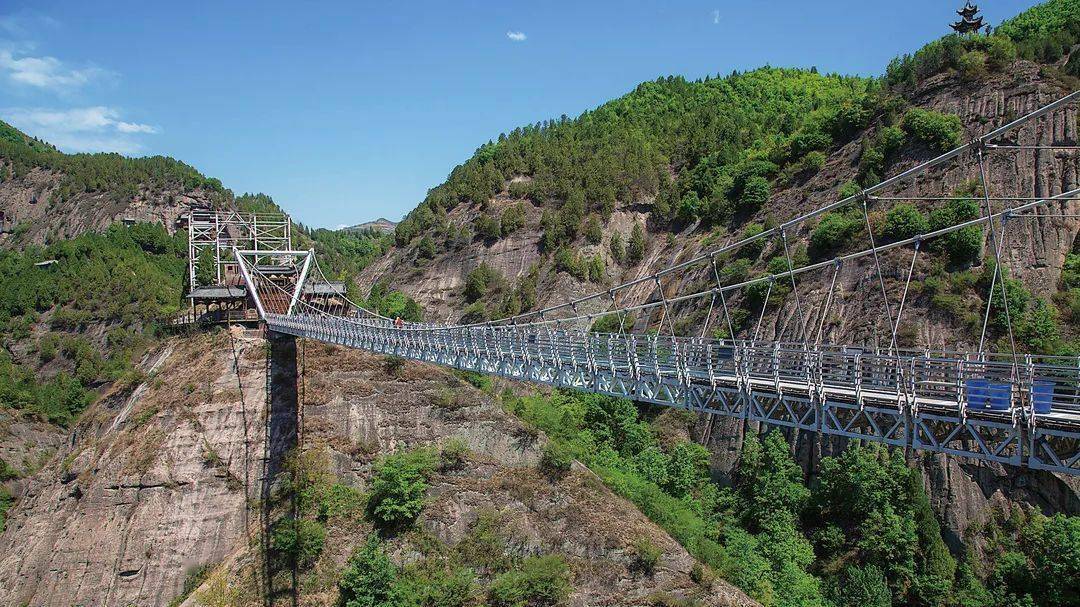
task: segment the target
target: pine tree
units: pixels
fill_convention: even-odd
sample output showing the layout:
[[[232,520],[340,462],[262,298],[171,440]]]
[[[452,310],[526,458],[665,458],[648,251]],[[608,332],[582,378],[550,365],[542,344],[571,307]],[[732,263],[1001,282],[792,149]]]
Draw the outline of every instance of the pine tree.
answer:
[[[628,262],[632,265],[635,265],[643,259],[646,245],[644,233],[640,223],[636,223],[632,230],[626,253]]]

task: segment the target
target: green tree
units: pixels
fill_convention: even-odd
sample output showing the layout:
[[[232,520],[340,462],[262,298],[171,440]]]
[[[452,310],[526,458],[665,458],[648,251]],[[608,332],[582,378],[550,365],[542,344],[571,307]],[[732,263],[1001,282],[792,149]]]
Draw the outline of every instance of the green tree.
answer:
[[[959,146],[963,132],[963,126],[958,116],[919,108],[913,108],[906,113],[902,122],[903,129],[937,152],[945,152]]]
[[[615,261],[620,264],[624,262],[626,258],[626,253],[623,242],[622,236],[617,232],[613,233],[609,242],[609,249],[612,256]]]
[[[634,224],[626,251],[626,257],[628,262],[632,265],[636,265],[643,259],[646,245],[644,232],[639,222]]]
[[[982,228],[975,226],[968,226],[939,237],[933,241],[932,245],[947,253],[952,264],[961,265],[972,263],[978,260],[981,254],[984,238]],[[979,205],[973,198],[954,198],[930,212],[929,229],[936,231],[974,219],[979,216]]]
[[[668,492],[677,497],[684,497],[688,496],[703,483],[708,480],[709,458],[709,453],[706,448],[696,443],[683,441],[677,444],[672,448],[667,464],[666,483],[664,487]]]
[[[525,212],[522,203],[517,203],[506,208],[501,215],[500,219],[501,235],[505,237],[523,227],[525,223]]]
[[[863,230],[863,220],[858,217],[851,217],[845,213],[829,212],[824,215],[811,233],[810,247],[815,257],[820,257],[833,252],[849,242]]]
[[[467,301],[471,302],[475,302],[483,298],[491,290],[502,285],[503,279],[500,273],[495,269],[485,263],[481,263],[466,275],[464,295]]]
[[[484,213],[479,216],[475,222],[476,234],[486,241],[494,241],[499,239],[502,233],[499,219],[488,214]]]
[[[436,252],[434,241],[430,237],[425,235],[420,241],[417,247],[417,256],[423,259],[434,259]]]
[[[1021,546],[1030,563],[1031,589],[1037,604],[1049,607],[1062,607],[1080,604],[1080,517],[1060,514],[1048,517],[1037,514],[1033,517],[1031,523],[1021,534]]]
[[[283,518],[276,523],[271,531],[270,546],[278,555],[296,563],[300,568],[307,568],[313,565],[323,550],[326,536],[326,531],[322,524],[317,521],[303,519]]]
[[[753,212],[761,208],[768,200],[771,195],[771,187],[767,179],[762,176],[754,176],[747,180],[743,190],[743,194],[740,203],[740,210],[747,212]]]
[[[212,248],[207,247],[202,249],[196,259],[195,274],[196,284],[202,286],[217,284],[217,269],[214,256],[214,252]]]
[[[1032,306],[1023,318],[1018,330],[1019,336],[1025,346],[1029,351],[1046,354],[1053,354],[1060,340],[1060,329],[1058,323],[1058,314],[1056,309],[1041,298],[1035,298]]]
[[[339,582],[339,606],[344,607],[389,607],[392,587],[396,576],[396,569],[387,556],[377,536],[371,533],[360,547],[355,550],[348,560]]]
[[[519,568],[499,575],[493,580],[489,592],[490,604],[496,607],[546,607],[560,604],[568,597],[571,589],[569,568],[562,557],[555,555],[527,557]]]
[[[735,476],[735,485],[744,503],[744,518],[749,528],[753,529],[763,521],[780,512],[794,518],[799,516],[809,497],[810,493],[803,483],[802,471],[794,461],[787,443],[780,431],[773,431],[766,435],[763,442],[751,434],[745,440]]]
[[[881,569],[873,565],[863,567],[848,565],[837,579],[836,602],[840,607],[891,607],[893,603],[891,592],[884,574]]]
[[[368,505],[369,514],[379,524],[386,527],[396,527],[411,523],[420,513],[424,505],[426,492],[428,488],[427,477],[436,465],[435,457],[425,449],[391,454],[379,459],[374,466]]]
[[[908,203],[900,203],[887,212],[881,234],[882,239],[887,242],[903,240],[925,233],[929,230],[929,223],[925,216],[913,205]]]
[[[585,232],[586,241],[590,244],[595,245],[602,243],[603,234],[601,226],[599,221],[595,215],[591,215],[586,223]]]

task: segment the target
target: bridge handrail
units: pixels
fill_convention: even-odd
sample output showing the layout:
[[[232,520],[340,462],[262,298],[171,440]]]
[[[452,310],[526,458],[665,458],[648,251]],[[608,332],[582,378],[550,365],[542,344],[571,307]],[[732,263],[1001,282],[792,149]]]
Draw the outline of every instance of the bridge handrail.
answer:
[[[750,387],[764,382],[778,389],[812,395],[823,390],[835,398],[850,392],[860,403],[896,401],[902,408],[909,399],[920,406],[1002,418],[1053,420],[1055,414],[1080,415],[1080,360],[1054,356],[1055,365],[1037,362],[1038,357],[1029,357],[1024,372],[1018,378],[1010,361],[928,356],[924,350],[883,354],[835,347],[807,348],[802,344],[693,337],[679,337],[513,327],[443,327],[434,333],[420,334],[402,331],[392,325],[382,327],[349,324],[338,318],[302,313],[290,315],[268,315],[268,324],[310,331],[316,334],[380,344],[384,351],[413,351],[417,358],[433,358],[433,352],[471,357],[495,367],[516,364],[526,360],[578,372],[584,370],[592,374],[604,371],[636,378],[647,376],[684,385],[695,383],[749,383]],[[1034,411],[1031,404],[1034,387],[1041,396],[1040,404],[1046,408],[1049,390],[1049,410]]]

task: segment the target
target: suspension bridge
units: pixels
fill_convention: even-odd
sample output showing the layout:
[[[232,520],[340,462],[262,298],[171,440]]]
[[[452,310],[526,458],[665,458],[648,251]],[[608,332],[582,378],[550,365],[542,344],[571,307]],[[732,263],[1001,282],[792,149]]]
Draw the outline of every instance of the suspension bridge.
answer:
[[[347,299],[343,283],[328,280],[313,252],[278,247],[244,248],[233,238],[228,263],[234,263],[259,318],[270,331],[467,370],[814,432],[1067,474],[1080,474],[1080,357],[1031,354],[1018,347],[1015,331],[1019,310],[1010,310],[1005,250],[1024,222],[1056,222],[1077,234],[1079,213],[1068,209],[1080,196],[1076,109],[1077,91],[854,194],[651,274],[563,303],[497,320],[470,324],[402,322],[379,315]],[[935,241],[969,228],[985,229],[984,262],[994,262],[976,347],[964,350],[901,347],[899,335],[904,314],[912,309],[912,286],[920,255],[928,256]],[[931,205],[950,199],[945,187],[978,181],[979,216],[899,240],[886,241],[876,234],[873,216],[901,203]],[[844,212],[863,219],[867,247],[800,266],[793,262],[792,249],[825,213]],[[873,329],[873,339],[861,344],[835,343],[838,278],[847,267],[869,274],[874,288],[858,297],[880,297],[880,312],[865,320]],[[725,265],[740,251],[766,243],[787,260],[786,271],[756,276],[733,283],[722,278]],[[762,330],[769,315],[785,315],[784,329],[767,340]],[[746,315],[747,289],[764,287],[759,310]],[[619,320],[615,334],[592,331],[593,321],[605,316]],[[702,319],[691,335],[675,318],[695,311]],[[888,278],[883,267],[910,253],[910,262],[894,263]],[[1004,318],[1004,330],[990,326],[993,315]],[[742,319],[732,312],[736,301],[743,309]],[[1052,184],[1037,174],[1058,174]],[[1004,173],[1004,179],[991,180],[994,170]],[[886,282],[896,283],[891,298]],[[1017,169],[1031,166],[1030,176]]]

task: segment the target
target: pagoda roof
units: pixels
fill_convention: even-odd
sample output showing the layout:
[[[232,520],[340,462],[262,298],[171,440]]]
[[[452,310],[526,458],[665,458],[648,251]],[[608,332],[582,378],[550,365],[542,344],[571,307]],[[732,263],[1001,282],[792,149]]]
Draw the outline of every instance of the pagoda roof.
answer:
[[[973,20],[965,19],[951,24],[951,28],[960,33],[966,33],[979,30],[983,27],[983,18],[981,16]]]
[[[969,2],[967,2],[964,7],[956,11],[957,14],[965,18],[965,20],[970,20],[979,10],[978,5],[973,5]]]

